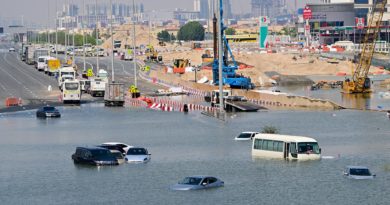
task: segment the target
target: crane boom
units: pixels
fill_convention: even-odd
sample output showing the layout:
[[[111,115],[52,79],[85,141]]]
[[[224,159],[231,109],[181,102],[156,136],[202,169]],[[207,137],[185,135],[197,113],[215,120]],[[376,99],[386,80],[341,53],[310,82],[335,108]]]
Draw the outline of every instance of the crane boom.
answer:
[[[385,11],[387,0],[373,0],[373,5],[371,13],[364,38],[362,51],[360,57],[359,62],[352,76],[351,80],[347,79],[343,84],[343,88],[345,93],[364,93],[371,92],[370,85],[370,79],[368,78],[368,74],[370,67],[375,48],[375,43],[378,36],[380,32],[380,27],[383,15]]]

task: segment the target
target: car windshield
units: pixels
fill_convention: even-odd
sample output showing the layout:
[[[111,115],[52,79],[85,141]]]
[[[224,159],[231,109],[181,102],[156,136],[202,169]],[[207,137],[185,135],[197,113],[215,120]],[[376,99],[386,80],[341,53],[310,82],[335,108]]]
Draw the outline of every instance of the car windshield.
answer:
[[[56,109],[53,107],[44,107],[43,110],[46,111],[53,111]]]
[[[77,83],[65,83],[65,89],[68,90],[77,90],[79,88],[79,84]]]
[[[193,177],[187,177],[185,178],[179,182],[179,184],[192,185],[199,185],[202,179],[203,178]]]
[[[250,138],[252,134],[250,133],[242,133],[237,137],[240,138]]]
[[[103,158],[107,157],[112,156],[111,152],[108,150],[101,149],[97,150],[91,150],[92,154],[93,155],[95,159]]]
[[[298,153],[301,154],[303,153],[308,154],[320,154],[320,152],[319,147],[317,142],[302,142],[298,143]]]
[[[143,148],[132,148],[128,150],[127,155],[146,155],[148,154],[147,151]]]
[[[371,176],[371,174],[369,170],[364,168],[351,168],[350,171],[350,175],[365,176]]]

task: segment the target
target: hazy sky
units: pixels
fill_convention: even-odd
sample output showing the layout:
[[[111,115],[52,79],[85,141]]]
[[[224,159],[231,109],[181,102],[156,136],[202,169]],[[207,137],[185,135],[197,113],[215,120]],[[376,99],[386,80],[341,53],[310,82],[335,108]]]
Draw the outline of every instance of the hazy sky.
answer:
[[[0,0],[0,20],[20,19],[24,18],[25,22],[32,22],[41,24],[46,25],[48,21],[48,4],[50,4],[51,11],[50,9],[51,24],[54,24],[55,7],[56,1],[59,9],[60,9],[64,2],[73,2],[78,3],[81,7],[83,0],[4,0]],[[146,10],[165,10],[163,11],[172,10],[175,8],[186,8],[190,10],[193,9],[193,0],[134,0],[137,2],[143,2]],[[233,13],[248,13],[250,10],[250,0],[231,0],[232,3]],[[131,3],[133,0],[111,0],[114,2],[127,2]],[[86,4],[95,2],[95,0],[84,0]],[[99,2],[109,2],[109,0],[96,0]],[[292,0],[288,0],[288,2],[293,2]],[[302,0],[298,0],[298,2],[302,2]]]

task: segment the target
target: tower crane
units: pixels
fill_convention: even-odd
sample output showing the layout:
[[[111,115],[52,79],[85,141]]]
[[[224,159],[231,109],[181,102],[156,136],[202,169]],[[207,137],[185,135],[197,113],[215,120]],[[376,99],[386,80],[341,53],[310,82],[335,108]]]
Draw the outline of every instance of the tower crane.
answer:
[[[359,62],[356,68],[353,72],[351,79],[346,79],[343,83],[343,93],[367,93],[371,92],[371,82],[369,78],[368,79],[368,74],[375,48],[375,42],[380,32],[380,27],[382,19],[384,13],[386,8],[387,0],[373,0],[373,4],[371,14],[367,26],[366,33],[364,37],[362,51],[360,55]]]

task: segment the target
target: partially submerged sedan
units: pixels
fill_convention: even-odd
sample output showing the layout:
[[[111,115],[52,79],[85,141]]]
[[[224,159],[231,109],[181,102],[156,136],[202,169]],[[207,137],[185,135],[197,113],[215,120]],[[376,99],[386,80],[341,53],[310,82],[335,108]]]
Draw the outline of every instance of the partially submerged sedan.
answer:
[[[57,118],[62,116],[61,115],[59,111],[55,107],[51,106],[45,106],[37,110],[36,115],[36,117],[41,118],[53,117]]]
[[[171,187],[172,190],[196,190],[213,188],[220,187],[224,186],[224,182],[219,179],[215,177],[209,176],[190,176],[192,177],[187,177],[180,181],[176,184]]]
[[[239,141],[243,141],[252,140],[256,134],[260,134],[257,132],[245,131],[247,132],[244,132],[240,133],[236,138],[235,136],[235,140]]]
[[[140,147],[130,147],[127,152],[125,157],[125,161],[129,163],[133,162],[138,163],[144,163],[150,161],[151,157],[151,154],[147,152],[149,151],[147,149]]]
[[[371,173],[370,171],[367,167],[361,166],[347,166],[344,171],[344,176],[348,177],[346,178],[357,179],[373,179],[376,175]]]

